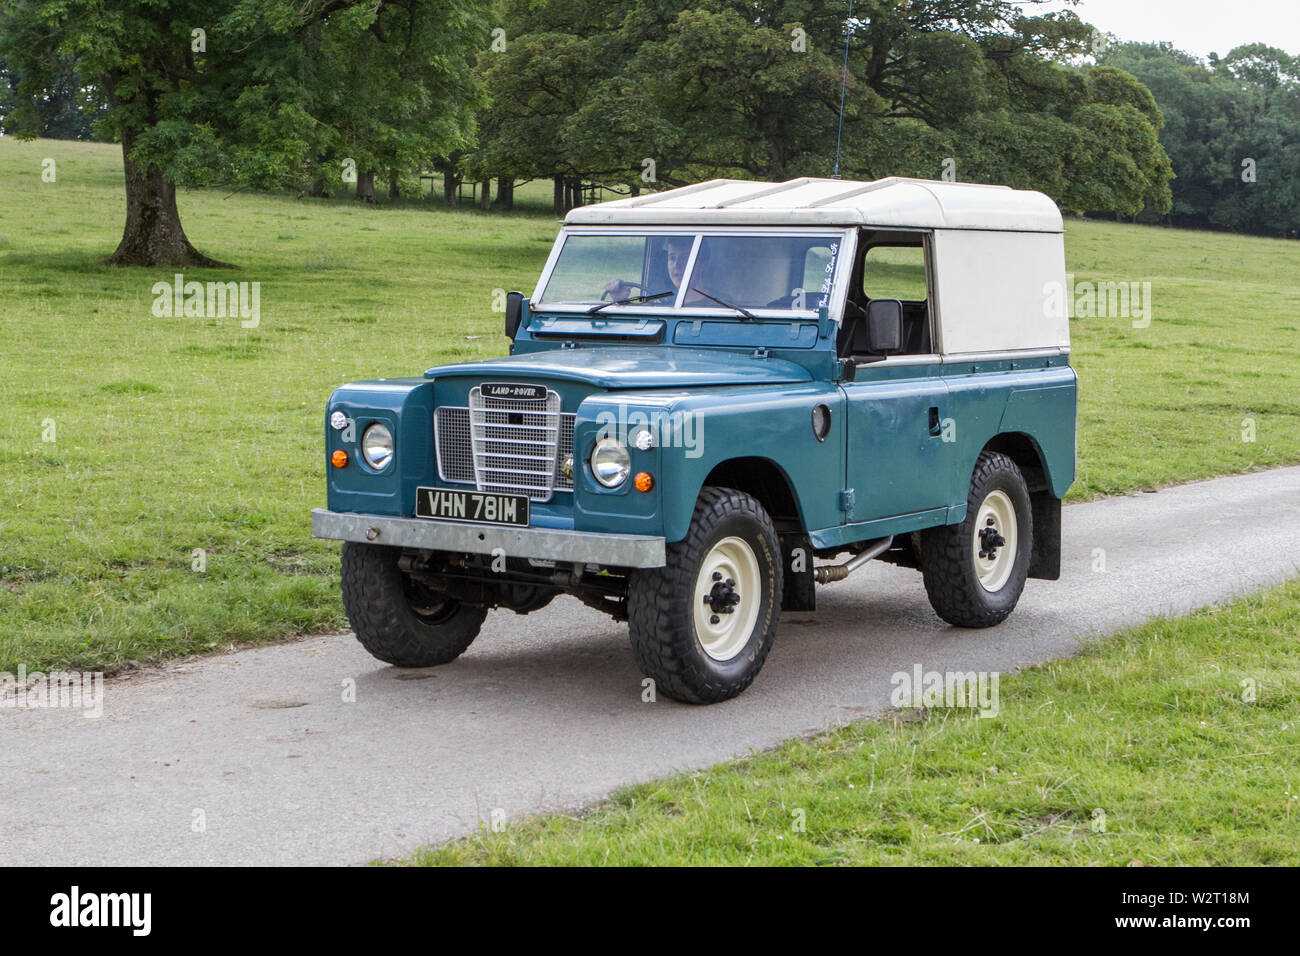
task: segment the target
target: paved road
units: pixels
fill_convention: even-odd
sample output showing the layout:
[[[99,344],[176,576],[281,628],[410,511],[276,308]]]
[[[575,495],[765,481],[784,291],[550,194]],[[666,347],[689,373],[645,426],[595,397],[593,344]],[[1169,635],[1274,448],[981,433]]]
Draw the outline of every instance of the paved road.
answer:
[[[619,785],[705,765],[887,708],[893,674],[921,664],[925,670],[1000,671],[1069,654],[1087,639],[1156,614],[1183,612],[1300,574],[1300,468],[1286,468],[1069,507],[1065,510],[1063,576],[1059,582],[1030,582],[1017,612],[1001,626],[980,632],[950,628],[932,614],[917,573],[877,564],[820,591],[818,612],[786,615],[763,674],[742,698],[709,708],[641,701],[641,687],[622,626],[566,597],[528,619],[494,611],[478,641],[462,659],[441,669],[401,671],[377,663],[349,635],[317,638],[152,669],[108,682],[103,718],[89,720],[70,710],[0,710],[0,864],[357,864],[467,832],[500,807],[508,816],[587,805]],[[355,680],[355,702],[343,701],[347,680]],[[1102,548],[1105,571],[1094,569]]]

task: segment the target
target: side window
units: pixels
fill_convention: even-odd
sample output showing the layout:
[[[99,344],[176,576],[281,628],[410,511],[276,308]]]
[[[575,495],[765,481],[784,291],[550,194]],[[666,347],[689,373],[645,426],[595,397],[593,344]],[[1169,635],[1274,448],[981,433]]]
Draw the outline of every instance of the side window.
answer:
[[[897,299],[903,303],[903,347],[899,354],[927,354],[933,351],[927,280],[927,257],[922,238],[898,236],[867,247],[863,261],[861,290],[864,302],[874,299]]]
[[[863,271],[863,291],[869,299],[883,298],[900,300],[906,302],[925,301],[927,297],[925,251],[922,246],[882,246],[868,248]]]

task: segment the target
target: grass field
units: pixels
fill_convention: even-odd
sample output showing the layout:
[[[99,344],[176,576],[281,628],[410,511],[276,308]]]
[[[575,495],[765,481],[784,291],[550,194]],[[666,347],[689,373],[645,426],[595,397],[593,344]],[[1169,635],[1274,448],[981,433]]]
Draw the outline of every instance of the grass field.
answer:
[[[416,374],[435,363],[504,353],[500,315],[492,312],[494,289],[531,289],[555,233],[548,182],[521,189],[519,214],[447,210],[415,199],[390,207],[220,191],[183,191],[179,200],[187,233],[199,249],[238,268],[186,271],[185,280],[260,282],[260,324],[246,329],[237,318],[155,317],[153,283],[172,280],[174,269],[111,269],[100,262],[118,243],[124,213],[120,151],[114,146],[0,139],[0,315],[6,327],[0,374],[0,542],[0,670],[71,665],[93,668],[345,625],[336,584],[338,545],[310,539],[308,510],[323,503],[322,407],[332,387],[351,379]],[[1090,222],[1069,223],[1067,261],[1080,280],[1151,281],[1155,319],[1144,329],[1125,318],[1086,318],[1073,322],[1074,361],[1081,374],[1080,469],[1073,500],[1300,460],[1300,366],[1300,243]],[[56,182],[41,181],[44,159],[55,160]]]
[[[1000,680],[998,715],[982,720],[963,710],[899,711],[736,762],[621,791],[586,815],[534,817],[421,852],[405,862],[424,864],[559,865],[827,865],[860,864],[995,865],[1300,865],[1300,581],[1295,583],[1186,618],[1154,621],[1092,646],[1076,657],[1035,667]]]

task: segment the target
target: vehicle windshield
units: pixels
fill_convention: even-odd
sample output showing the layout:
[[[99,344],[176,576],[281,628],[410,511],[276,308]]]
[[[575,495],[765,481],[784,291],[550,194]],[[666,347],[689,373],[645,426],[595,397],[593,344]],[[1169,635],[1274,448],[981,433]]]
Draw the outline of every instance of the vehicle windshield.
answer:
[[[782,312],[813,312],[829,303],[841,241],[840,233],[820,235],[719,235],[683,233],[625,234],[567,234],[535,307],[586,307],[585,312],[599,305],[656,310],[713,310],[743,318],[753,309],[761,318],[763,310]]]

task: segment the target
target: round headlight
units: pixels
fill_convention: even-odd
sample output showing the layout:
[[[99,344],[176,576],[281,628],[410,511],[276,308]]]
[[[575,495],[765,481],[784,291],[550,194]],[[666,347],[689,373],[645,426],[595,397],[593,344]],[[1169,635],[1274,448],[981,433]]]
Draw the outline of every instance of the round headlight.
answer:
[[[630,474],[630,456],[626,447],[615,437],[605,437],[597,441],[590,458],[591,469],[597,481],[606,488],[615,488],[622,484]]]
[[[362,456],[367,465],[376,470],[383,470],[391,462],[394,452],[394,444],[392,435],[388,427],[382,424],[376,423],[369,426],[365,431],[362,438],[361,447]]]

